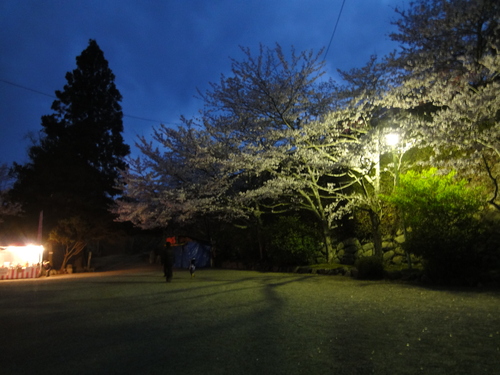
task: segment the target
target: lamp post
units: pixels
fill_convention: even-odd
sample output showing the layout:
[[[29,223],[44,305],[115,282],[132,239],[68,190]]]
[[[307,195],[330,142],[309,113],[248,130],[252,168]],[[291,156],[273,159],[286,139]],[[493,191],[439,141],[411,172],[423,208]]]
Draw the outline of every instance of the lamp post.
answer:
[[[396,146],[398,145],[399,141],[399,134],[397,133],[389,133],[385,135],[386,139],[386,144],[392,148],[393,161],[394,167],[394,188],[398,185],[399,181],[399,170],[397,161]]]
[[[399,144],[400,138],[398,133],[389,133],[385,135],[386,139],[386,144],[392,148],[393,161],[394,167],[394,190],[398,186],[399,182],[399,166],[397,154],[397,145]],[[404,211],[400,210],[401,223],[403,228],[403,232],[406,240],[407,235],[405,222],[404,217]],[[409,268],[412,269],[411,255],[406,251],[405,251]]]

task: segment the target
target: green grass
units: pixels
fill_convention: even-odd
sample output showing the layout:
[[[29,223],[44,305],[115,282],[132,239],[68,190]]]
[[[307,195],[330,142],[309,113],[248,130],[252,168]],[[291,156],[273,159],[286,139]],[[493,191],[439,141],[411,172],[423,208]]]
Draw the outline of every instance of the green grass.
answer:
[[[309,266],[310,268],[315,269],[330,269],[345,268],[349,269],[353,267],[349,265],[345,265],[337,263],[323,263],[321,264],[316,264]]]
[[[500,293],[494,290],[478,289],[434,289],[387,281],[360,281],[341,276],[324,276],[308,274],[287,274],[229,270],[198,270],[193,280],[185,270],[175,272],[173,282],[165,284],[159,266],[149,266],[142,269],[89,275],[56,277],[42,280],[0,283],[0,319],[4,328],[0,349],[6,361],[2,361],[2,373],[75,374],[103,373],[128,374],[229,374],[233,375],[258,374],[493,374],[500,368]],[[51,367],[39,366],[47,362]]]

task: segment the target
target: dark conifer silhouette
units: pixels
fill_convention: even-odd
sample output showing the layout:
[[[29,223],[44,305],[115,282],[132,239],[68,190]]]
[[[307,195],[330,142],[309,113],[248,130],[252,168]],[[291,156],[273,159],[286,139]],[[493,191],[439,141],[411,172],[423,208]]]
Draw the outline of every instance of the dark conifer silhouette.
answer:
[[[15,164],[13,168],[13,174],[17,179],[12,190],[12,198],[22,204],[27,218],[37,219],[39,211],[43,210],[46,223],[44,229],[48,232],[60,221],[76,216],[85,221],[97,224],[104,228],[106,222],[113,222],[108,210],[113,198],[119,193],[114,187],[119,176],[119,170],[126,166],[124,159],[130,152],[129,146],[125,144],[121,133],[123,132],[122,113],[120,102],[122,98],[114,83],[115,78],[102,51],[95,40],[90,40],[87,48],[76,58],[77,68],[66,74],[67,83],[62,90],[55,93],[57,98],[52,105],[53,114],[42,116],[40,137],[29,150],[29,162],[23,165]]]

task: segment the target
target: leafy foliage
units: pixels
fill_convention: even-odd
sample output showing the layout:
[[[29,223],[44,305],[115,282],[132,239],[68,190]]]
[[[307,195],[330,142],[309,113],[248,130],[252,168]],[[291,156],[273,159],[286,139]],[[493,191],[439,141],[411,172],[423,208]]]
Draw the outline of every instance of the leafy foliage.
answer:
[[[410,228],[404,245],[407,251],[423,257],[426,270],[432,278],[441,279],[459,278],[470,276],[471,272],[477,273],[478,259],[475,251],[476,243],[481,237],[481,226],[477,216],[484,202],[481,189],[468,187],[466,180],[455,180],[455,171],[445,175],[437,175],[437,169],[431,169],[418,173],[411,171],[401,176],[401,180],[393,195],[385,198],[393,203],[404,213],[405,223]]]
[[[452,171],[446,175],[439,175],[436,167],[420,172],[409,171],[400,176],[400,183],[395,189],[394,195],[388,198],[406,213],[406,223],[413,228],[422,225],[427,226],[427,223],[442,221],[444,225],[456,225],[477,213],[484,201],[480,188],[469,188],[467,180],[455,180],[456,172]]]
[[[49,233],[49,240],[60,244],[64,246],[64,257],[61,269],[65,269],[67,262],[73,257],[81,253],[84,249],[91,238],[95,238],[95,233],[92,233],[92,225],[81,218],[77,216],[74,216],[69,218],[60,220],[55,228]]]
[[[8,173],[8,166],[5,164],[1,164],[0,167],[0,222],[1,224],[6,216],[14,216],[19,215],[22,211],[21,205],[17,203],[10,202],[8,194],[11,187],[11,180]]]
[[[303,222],[299,216],[281,216],[271,224],[266,227],[266,234],[270,240],[269,248],[267,254],[271,263],[279,265],[305,265],[313,263],[316,259],[318,255],[318,251],[321,247],[320,234],[316,228]]]

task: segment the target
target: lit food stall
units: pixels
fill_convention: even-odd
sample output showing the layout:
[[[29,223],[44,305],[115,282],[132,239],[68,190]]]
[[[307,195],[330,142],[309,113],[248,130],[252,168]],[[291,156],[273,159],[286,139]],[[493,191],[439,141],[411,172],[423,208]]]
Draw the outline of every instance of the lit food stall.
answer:
[[[44,248],[40,245],[26,245],[24,246],[0,246],[0,280],[11,279],[33,278],[38,277],[40,273]]]

